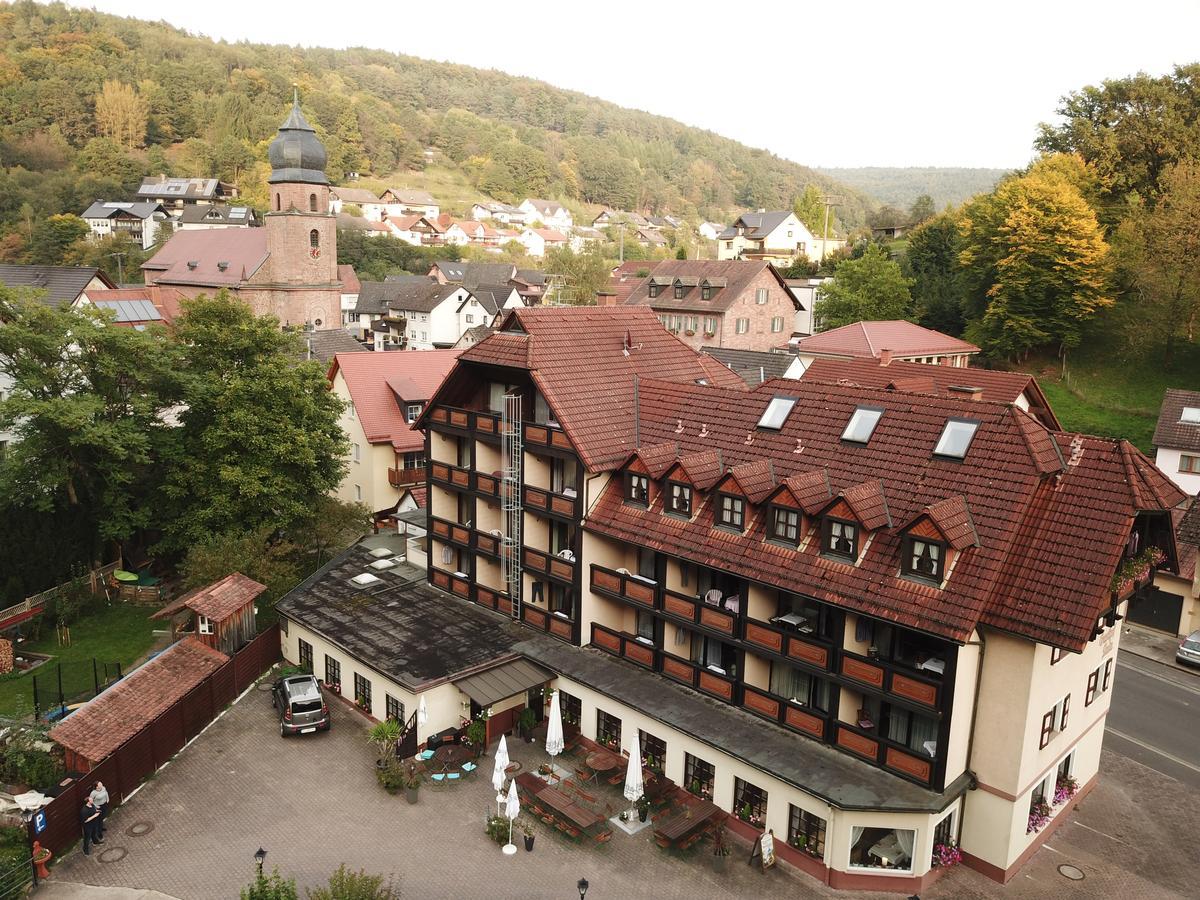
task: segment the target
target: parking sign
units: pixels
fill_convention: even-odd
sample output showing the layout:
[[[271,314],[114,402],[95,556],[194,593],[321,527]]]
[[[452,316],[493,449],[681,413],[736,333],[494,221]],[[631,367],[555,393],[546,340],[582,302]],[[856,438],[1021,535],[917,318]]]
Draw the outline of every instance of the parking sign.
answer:
[[[35,813],[33,820],[35,834],[39,834],[43,832],[46,826],[46,813],[40,810]]]

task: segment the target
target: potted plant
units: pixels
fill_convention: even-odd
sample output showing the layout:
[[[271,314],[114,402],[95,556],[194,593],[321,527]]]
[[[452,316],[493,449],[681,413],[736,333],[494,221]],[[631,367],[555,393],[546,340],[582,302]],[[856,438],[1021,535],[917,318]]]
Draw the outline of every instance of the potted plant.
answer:
[[[1027,826],[1027,834],[1037,832],[1050,821],[1051,815],[1051,808],[1043,799],[1031,805]]]
[[[409,804],[416,804],[418,801],[419,789],[421,784],[421,780],[414,766],[410,766],[408,776],[405,783],[406,795],[406,799]]]
[[[389,769],[395,761],[397,745],[401,732],[400,723],[394,719],[386,719],[375,724],[368,732],[367,741],[376,748],[378,754],[376,762],[377,771],[383,771]]]
[[[699,779],[693,779],[690,785],[689,790],[692,794],[697,796],[701,796],[701,784]]]
[[[726,839],[726,834],[724,826],[722,825],[717,827],[713,833],[713,848],[712,863],[713,871],[717,873],[724,873],[727,863],[727,858],[730,854],[731,850]]]
[[[534,845],[535,836],[530,825],[526,821],[522,826],[524,838],[524,845],[527,852],[532,852]]]
[[[1076,780],[1069,776],[1057,780],[1053,798],[1054,805],[1060,805],[1073,797],[1078,792],[1078,784]]]
[[[650,801],[643,796],[638,800],[637,807],[639,821],[643,823],[647,821],[650,809]]]
[[[961,853],[955,842],[951,841],[947,843],[936,843],[933,848],[932,861],[933,866],[941,868],[949,868],[959,864],[962,860]]]
[[[377,779],[382,787],[390,794],[396,794],[406,785],[407,779],[402,769],[393,761],[390,765],[377,769]]]
[[[528,743],[533,741],[533,730],[535,722],[535,715],[532,709],[525,707],[520,713],[518,719],[518,726],[520,734]]]
[[[743,821],[749,823],[752,821],[753,816],[750,804],[748,802],[743,804],[739,812],[739,818]]]
[[[481,717],[473,720],[466,726],[465,733],[465,743],[472,749],[476,756],[481,755],[485,747],[487,731],[486,721]]]

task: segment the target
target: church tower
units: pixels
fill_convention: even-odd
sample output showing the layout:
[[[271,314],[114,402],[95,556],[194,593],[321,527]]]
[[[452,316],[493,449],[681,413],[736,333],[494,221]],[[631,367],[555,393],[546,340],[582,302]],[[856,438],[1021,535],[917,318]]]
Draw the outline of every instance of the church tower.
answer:
[[[318,327],[336,327],[340,317],[340,285],[337,268],[336,217],[329,210],[329,183],[324,170],[327,158],[325,149],[302,113],[296,96],[290,113],[269,146],[268,156],[272,171],[268,181],[270,206],[265,218],[268,257],[263,277],[251,279],[261,284],[265,281],[277,294],[272,311],[285,325],[311,323]]]

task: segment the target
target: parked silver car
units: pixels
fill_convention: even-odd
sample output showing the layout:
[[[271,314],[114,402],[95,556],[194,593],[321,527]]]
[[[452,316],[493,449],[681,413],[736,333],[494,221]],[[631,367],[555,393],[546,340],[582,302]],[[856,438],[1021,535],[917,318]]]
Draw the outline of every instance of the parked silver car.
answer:
[[[311,674],[289,676],[278,680],[273,687],[272,704],[280,713],[280,733],[282,737],[294,734],[302,734],[328,730],[331,724],[330,712],[317,679]]]
[[[1200,666],[1200,629],[1189,634],[1180,644],[1176,653],[1176,661],[1182,664]]]

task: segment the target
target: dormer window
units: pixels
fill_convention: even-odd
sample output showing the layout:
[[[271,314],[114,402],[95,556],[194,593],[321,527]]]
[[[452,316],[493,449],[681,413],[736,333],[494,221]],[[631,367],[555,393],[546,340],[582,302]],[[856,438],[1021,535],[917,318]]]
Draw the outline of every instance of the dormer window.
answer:
[[[676,282],[674,286],[673,291],[675,299],[682,299],[684,294],[684,286],[680,283]]]
[[[657,298],[659,290],[659,285],[652,283],[648,287],[648,294],[651,299]]]
[[[626,501],[647,508],[649,501],[649,479],[647,475],[629,472],[626,477]]]
[[[945,556],[945,547],[942,543],[909,536],[903,543],[902,573],[907,576],[936,584],[940,584],[943,579]]]
[[[823,521],[822,530],[822,552],[826,554],[850,561],[856,561],[858,557],[858,547],[859,525],[839,519],[827,518]]]
[[[768,535],[770,539],[793,545],[798,544],[800,529],[800,512],[796,509],[780,506],[771,506],[768,524]]]
[[[719,526],[735,529],[740,532],[744,529],[745,509],[745,498],[723,493],[718,495],[718,501],[716,513],[716,521]]]
[[[677,482],[668,482],[669,493],[668,498],[668,509],[671,513],[685,517],[690,518],[692,511],[692,486]]]
[[[713,289],[710,285],[704,284],[701,288],[701,300],[708,301],[712,299]]]

